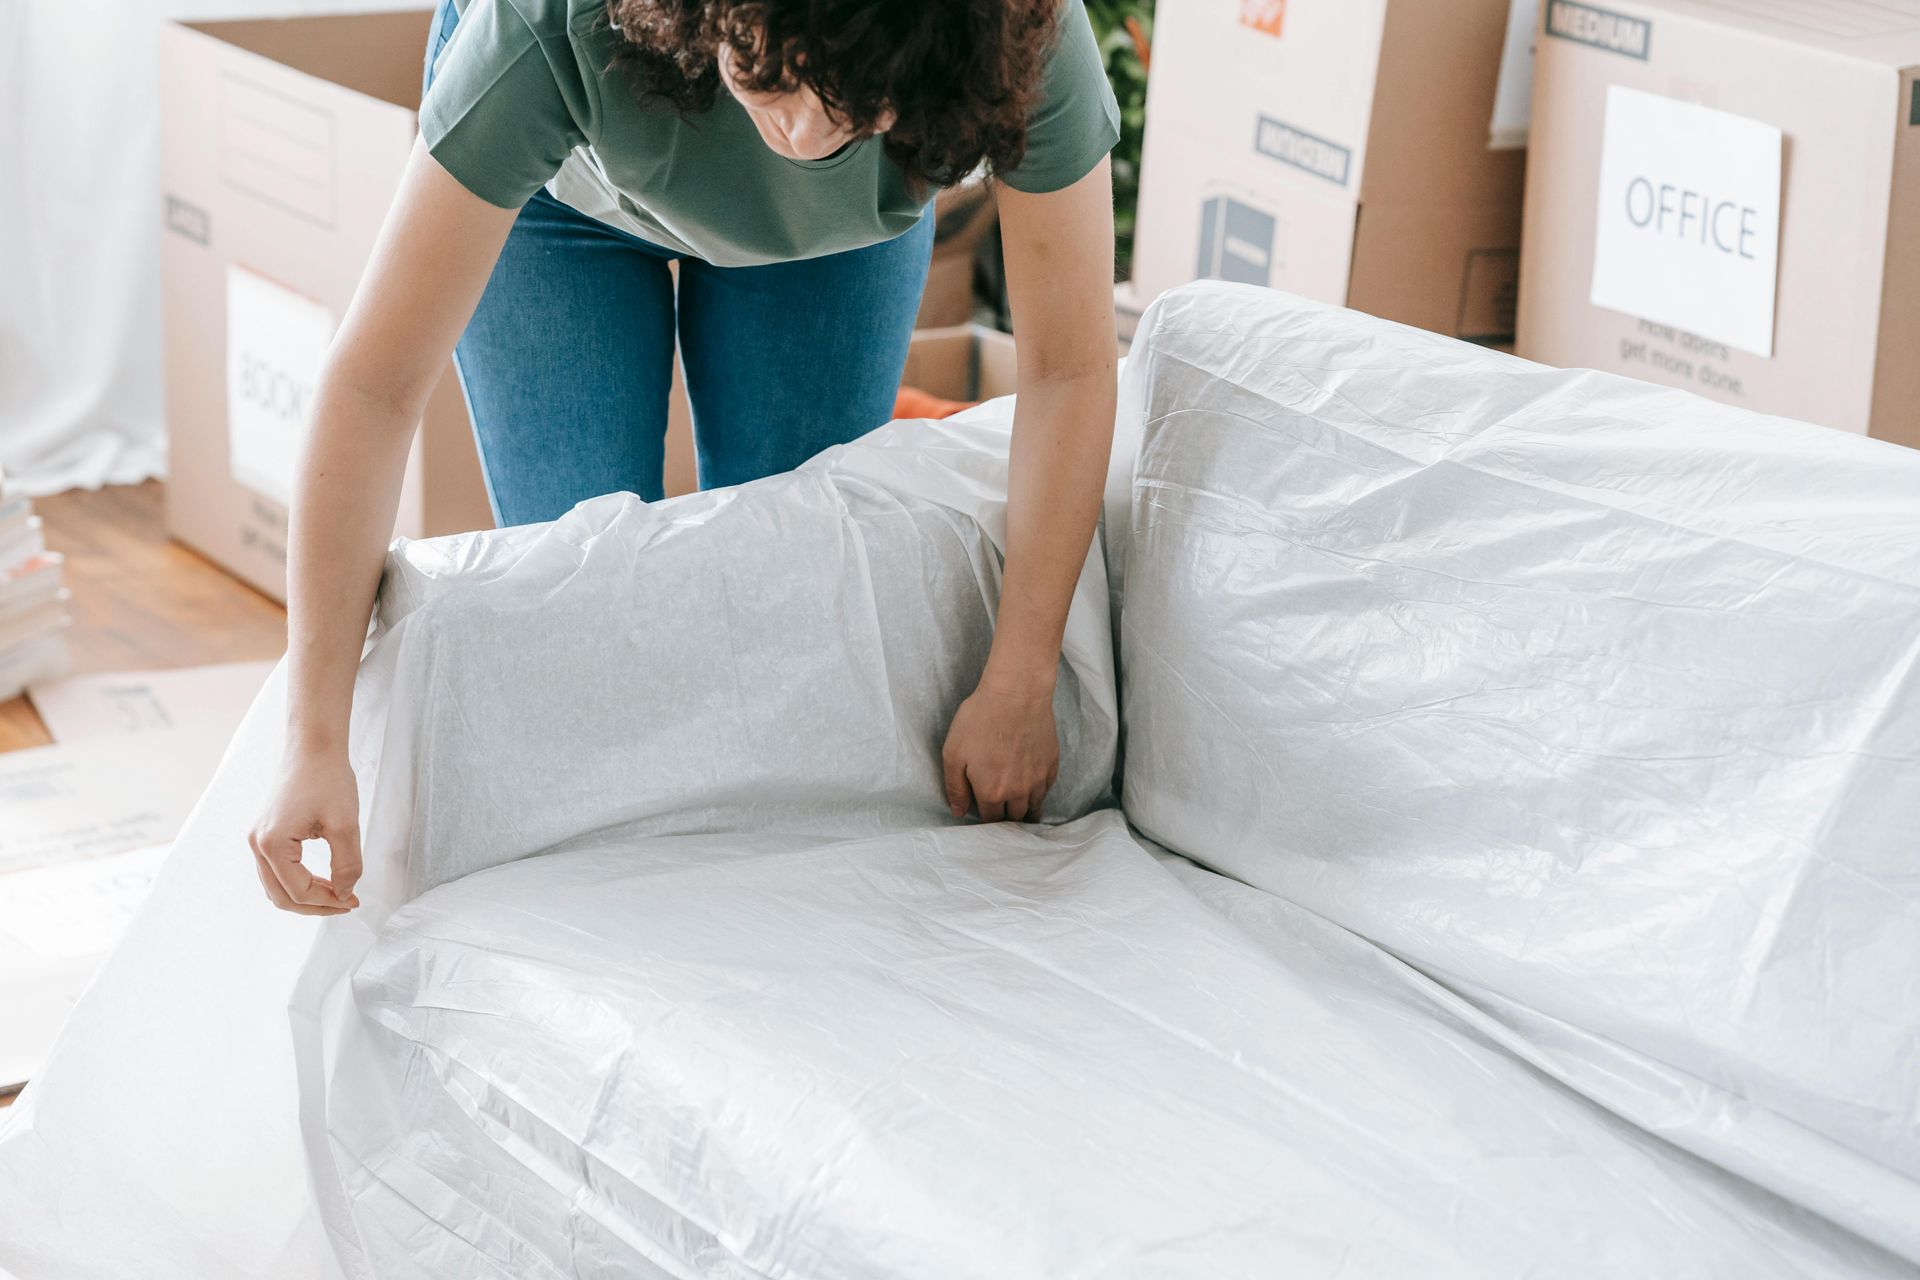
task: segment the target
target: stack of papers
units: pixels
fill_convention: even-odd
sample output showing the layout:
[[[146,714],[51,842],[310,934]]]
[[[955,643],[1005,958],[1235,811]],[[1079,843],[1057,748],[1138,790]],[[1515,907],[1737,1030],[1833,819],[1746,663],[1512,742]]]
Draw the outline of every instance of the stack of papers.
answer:
[[[4,476],[0,476],[0,701],[16,696],[31,682],[58,676],[67,668],[64,632],[71,622],[67,604],[69,594],[63,584],[63,559],[46,548],[40,519],[32,513],[31,501],[24,495],[7,495]]]

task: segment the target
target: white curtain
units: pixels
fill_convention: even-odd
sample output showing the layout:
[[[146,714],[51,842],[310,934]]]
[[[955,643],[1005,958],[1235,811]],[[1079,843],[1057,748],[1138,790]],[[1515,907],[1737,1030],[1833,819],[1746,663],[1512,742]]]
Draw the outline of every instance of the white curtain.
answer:
[[[69,488],[138,481],[165,471],[160,329],[157,33],[163,20],[427,7],[419,0],[0,0],[0,461],[11,488],[38,495]]]

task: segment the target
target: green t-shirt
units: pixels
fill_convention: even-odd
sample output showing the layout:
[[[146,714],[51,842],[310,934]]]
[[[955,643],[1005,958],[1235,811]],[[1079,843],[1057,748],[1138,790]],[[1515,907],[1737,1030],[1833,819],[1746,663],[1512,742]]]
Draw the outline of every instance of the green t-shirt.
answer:
[[[722,88],[710,110],[684,118],[665,100],[640,98],[614,60],[619,36],[606,26],[604,0],[468,0],[420,110],[423,138],[434,157],[471,192],[494,205],[516,209],[543,186],[578,210],[653,243],[723,266],[755,265],[819,256],[863,247],[901,235],[916,223],[929,197],[913,193],[877,137],[862,139],[823,161],[790,161],[767,147],[745,110]],[[1059,38],[1047,64],[1043,94],[1030,123],[1025,159],[999,179],[1022,191],[1043,192],[1067,187],[1092,169],[1118,139],[1118,110],[1081,0],[1065,0]]]

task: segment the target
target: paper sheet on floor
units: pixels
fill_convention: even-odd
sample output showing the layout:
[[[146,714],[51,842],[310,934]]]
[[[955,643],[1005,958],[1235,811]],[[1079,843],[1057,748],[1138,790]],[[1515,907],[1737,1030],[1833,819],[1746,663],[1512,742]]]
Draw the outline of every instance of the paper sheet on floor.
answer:
[[[173,838],[217,765],[230,735],[227,731],[186,728],[116,736],[0,754],[0,875],[162,844]]]
[[[178,728],[203,728],[229,739],[259,692],[274,664],[270,661],[253,661],[154,671],[97,673],[35,683],[28,692],[36,710],[57,744],[123,733],[141,733]]]
[[[7,1014],[0,1022],[0,1090],[16,1087],[36,1074],[60,1027],[101,962],[140,907],[169,847],[156,846],[17,872],[0,879],[0,1006]]]
[[[217,766],[227,743],[274,664],[247,662],[166,671],[94,674],[36,684],[30,694],[56,745],[0,755],[0,1010],[0,1090],[19,1085],[37,1074],[62,1023],[143,901],[171,841]]]

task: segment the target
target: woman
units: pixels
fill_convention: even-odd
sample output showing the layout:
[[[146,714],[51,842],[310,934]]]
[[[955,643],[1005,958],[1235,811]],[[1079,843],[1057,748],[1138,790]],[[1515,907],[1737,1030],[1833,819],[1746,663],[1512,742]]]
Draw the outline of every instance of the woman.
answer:
[[[1110,150],[1118,135],[1117,110],[1080,0],[446,0],[436,19],[417,148],[322,378],[292,512],[289,555],[289,715],[283,776],[251,839],[263,887],[278,907],[305,914],[338,914],[358,905],[358,798],[346,748],[352,686],[414,426],[449,351],[455,351],[496,516],[503,524],[552,519],[582,499],[621,489],[657,499],[676,327],[692,405],[701,483],[730,485],[782,470],[888,419],[928,263],[932,193],[983,165],[996,177],[1019,364],[1002,599],[986,669],[954,717],[943,751],[949,809],[991,821],[1036,815],[1059,761],[1051,699],[1068,603],[1096,523],[1115,405]],[[302,839],[326,839],[333,853],[330,877],[312,877],[298,861]]]

